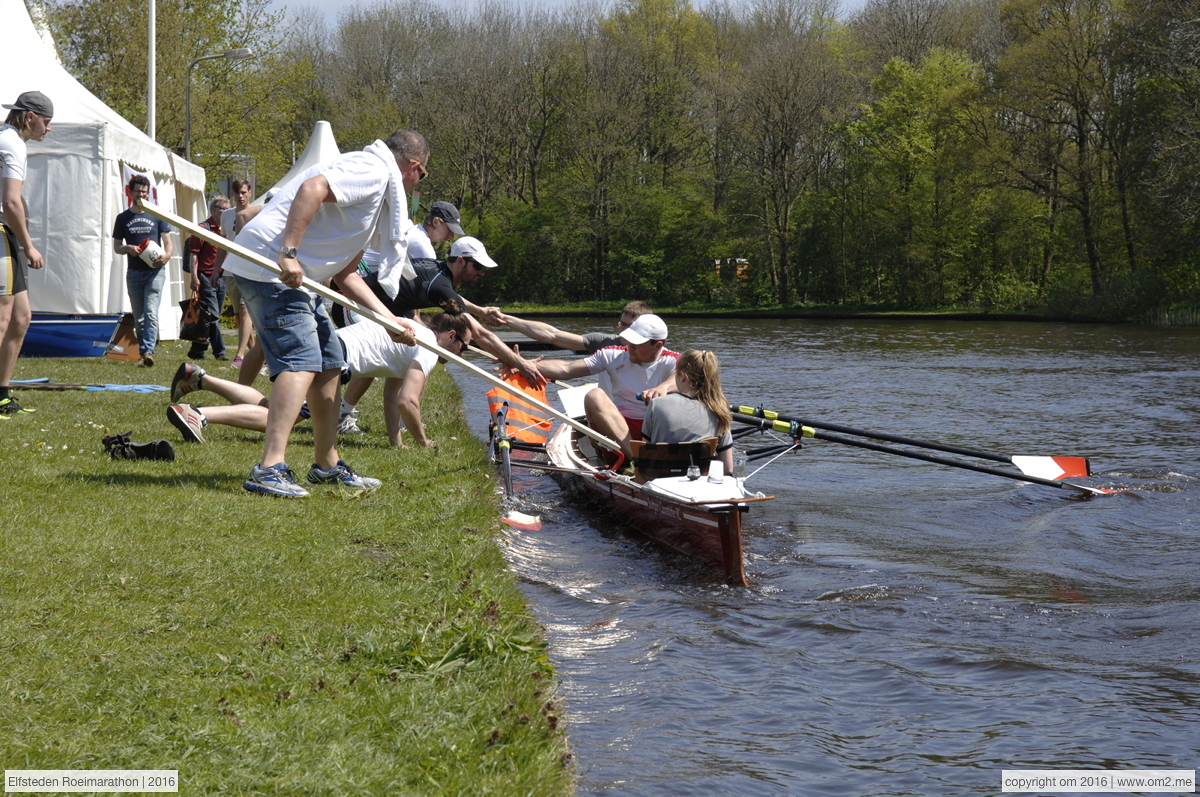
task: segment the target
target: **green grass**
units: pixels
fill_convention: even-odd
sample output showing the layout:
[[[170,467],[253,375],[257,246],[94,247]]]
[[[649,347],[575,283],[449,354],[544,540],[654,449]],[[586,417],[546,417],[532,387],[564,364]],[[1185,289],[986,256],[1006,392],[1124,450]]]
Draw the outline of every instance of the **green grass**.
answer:
[[[362,402],[360,424],[374,433],[342,442],[342,455],[359,471],[385,481],[377,493],[351,500],[317,492],[306,501],[247,494],[240,485],[261,453],[262,435],[210,425],[206,444],[186,444],[165,418],[167,393],[14,391],[16,398],[39,412],[0,423],[0,449],[3,558],[0,562],[0,762],[8,769],[179,769],[182,794],[433,794],[562,795],[572,790],[553,672],[537,628],[498,549],[498,501],[484,451],[465,426],[455,383],[439,368],[425,397],[425,420],[441,451],[389,449],[385,442],[379,385]],[[20,360],[14,378],[52,377],[56,382],[168,384],[186,344],[167,343],[152,370],[102,358]],[[101,435],[130,430],[138,442],[164,437],[176,444],[176,462],[110,461],[101,448]],[[290,461],[302,477],[311,461],[311,433],[304,424],[293,433]],[[205,392],[197,404],[219,402]]]

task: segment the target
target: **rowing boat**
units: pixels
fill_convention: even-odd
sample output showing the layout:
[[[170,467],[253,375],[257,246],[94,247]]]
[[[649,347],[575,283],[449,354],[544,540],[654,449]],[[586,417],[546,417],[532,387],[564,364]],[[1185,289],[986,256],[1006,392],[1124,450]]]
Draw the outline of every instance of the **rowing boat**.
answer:
[[[721,481],[711,481],[705,476],[693,479],[686,476],[658,478],[639,485],[631,476],[614,473],[605,469],[600,455],[587,437],[576,433],[572,427],[561,424],[546,445],[546,453],[562,479],[583,489],[592,499],[647,536],[679,552],[716,567],[730,583],[746,586],[742,547],[742,518],[751,503],[769,500],[773,497],[747,493],[741,479],[726,474]]]

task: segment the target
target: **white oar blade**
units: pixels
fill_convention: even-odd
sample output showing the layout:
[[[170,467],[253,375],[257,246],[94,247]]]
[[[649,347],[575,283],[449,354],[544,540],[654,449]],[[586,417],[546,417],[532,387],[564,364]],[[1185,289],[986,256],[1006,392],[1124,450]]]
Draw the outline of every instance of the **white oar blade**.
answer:
[[[1010,461],[1025,474],[1051,480],[1058,481],[1065,478],[1078,478],[1090,476],[1089,464],[1086,458],[1061,456],[1013,456]]]
[[[525,514],[514,510],[509,512],[506,516],[501,519],[505,524],[528,531],[539,531],[542,526],[541,518],[537,516]]]

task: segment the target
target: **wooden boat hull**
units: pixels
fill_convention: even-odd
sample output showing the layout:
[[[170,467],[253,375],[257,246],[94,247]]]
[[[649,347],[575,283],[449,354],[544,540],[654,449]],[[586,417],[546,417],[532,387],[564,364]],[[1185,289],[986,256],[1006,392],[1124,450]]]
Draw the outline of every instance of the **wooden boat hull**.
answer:
[[[555,466],[572,470],[561,477],[582,489],[598,503],[649,537],[681,553],[710,564],[720,570],[730,583],[746,586],[742,547],[742,514],[748,509],[746,500],[730,499],[728,503],[693,503],[669,492],[676,482],[681,490],[688,485],[684,479],[662,479],[642,486],[627,478],[611,476],[598,470],[587,455],[580,451],[579,442],[569,427],[562,426],[547,446],[547,451]]]

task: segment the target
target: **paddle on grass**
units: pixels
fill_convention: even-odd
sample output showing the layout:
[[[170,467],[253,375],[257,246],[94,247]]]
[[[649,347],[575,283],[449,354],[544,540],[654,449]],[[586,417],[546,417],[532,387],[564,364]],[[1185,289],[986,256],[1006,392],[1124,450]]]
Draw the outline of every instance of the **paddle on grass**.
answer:
[[[963,462],[932,454],[906,450],[867,441],[853,439],[820,431],[795,421],[762,418],[735,412],[732,417],[735,422],[767,430],[790,434],[794,439],[809,438],[827,441],[944,465],[1062,489],[1072,489],[1095,494],[1112,494],[1116,491],[1089,487],[1068,482],[1019,473],[983,465]]]
[[[275,263],[250,250],[162,208],[150,202],[143,202],[145,212],[247,261],[277,274],[281,273],[280,267]],[[379,324],[392,333],[402,333],[401,327],[341,294],[304,277],[303,286],[313,293],[330,300]],[[472,372],[494,385],[509,390],[511,386],[493,374],[436,345],[417,339],[417,344],[444,359]],[[614,450],[620,450],[620,445],[581,423],[563,414],[546,404],[530,397],[529,402],[540,410]]]
[[[1068,456],[1009,456],[974,450],[914,439],[898,435],[867,431],[846,426],[809,420],[765,410],[760,407],[739,406],[735,405],[730,408],[735,413],[773,420],[779,420],[825,430],[934,450],[1014,465],[1024,474],[1048,480],[1055,481],[1065,478],[1084,478],[1090,476],[1090,467],[1087,458]]]

